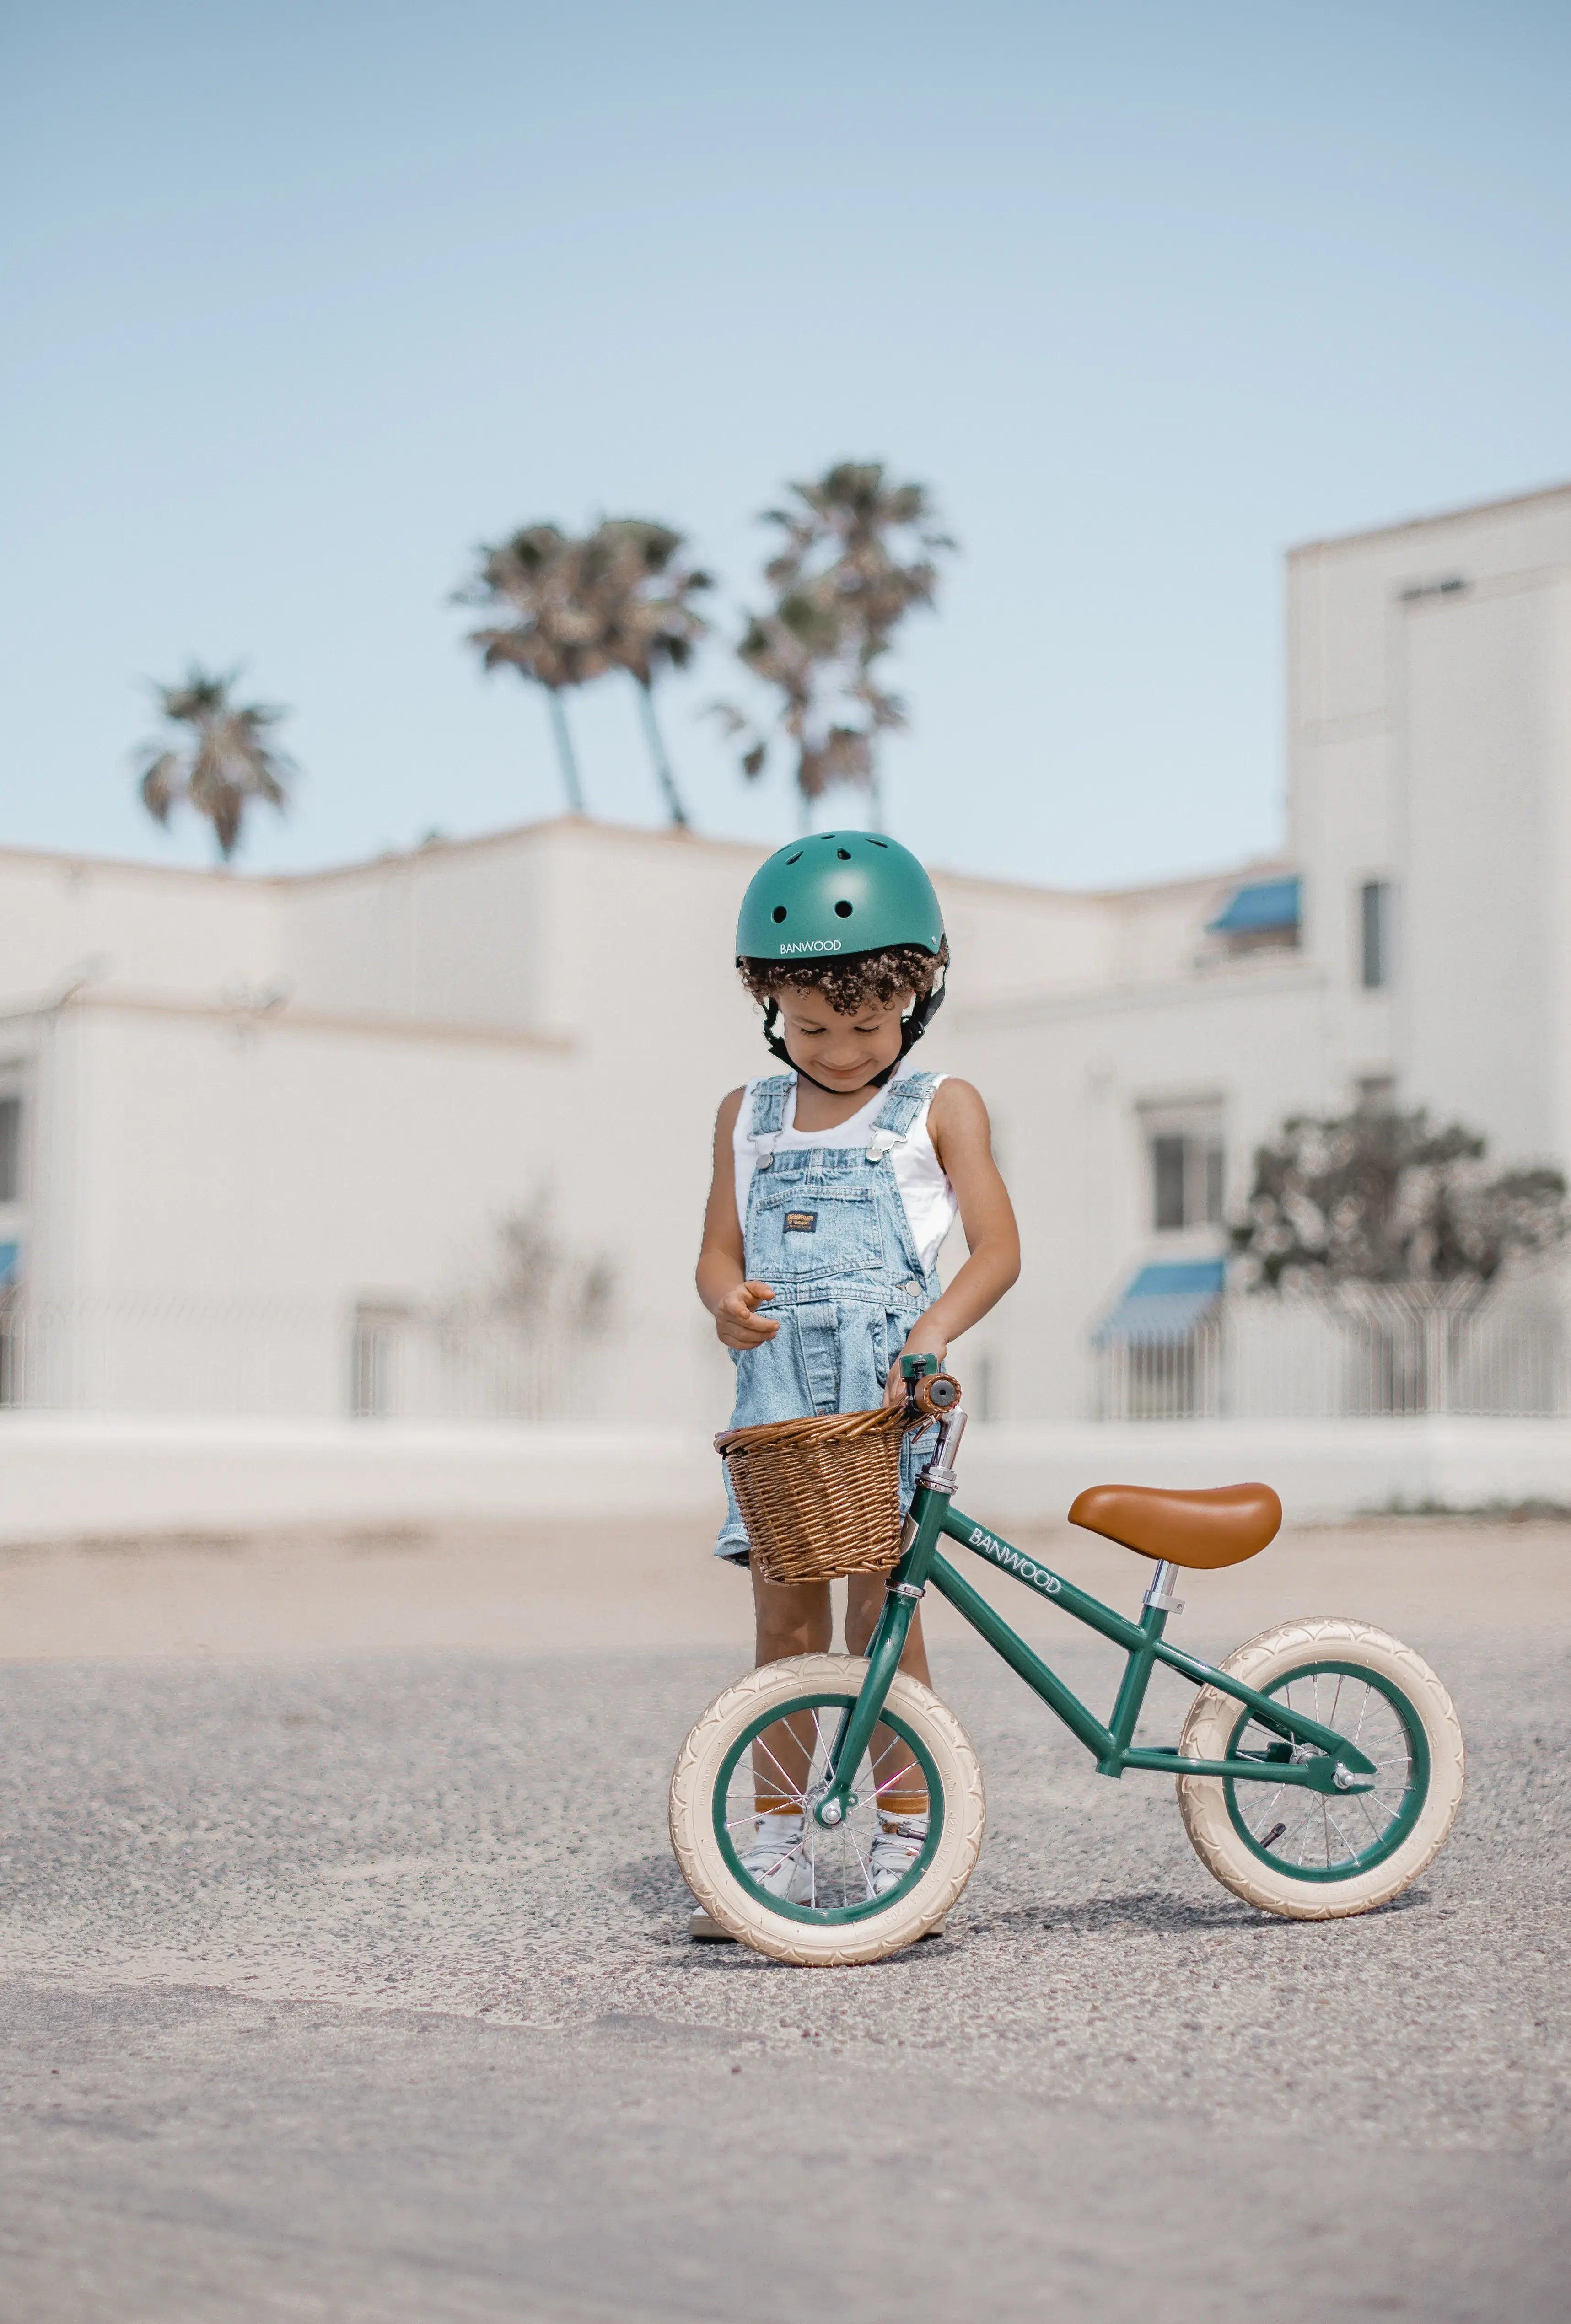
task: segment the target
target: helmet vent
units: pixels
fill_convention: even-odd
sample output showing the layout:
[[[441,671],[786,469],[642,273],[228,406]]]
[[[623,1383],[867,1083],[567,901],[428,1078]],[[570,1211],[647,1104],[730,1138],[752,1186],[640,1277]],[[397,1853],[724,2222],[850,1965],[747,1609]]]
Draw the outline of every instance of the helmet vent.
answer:
[[[852,860],[849,851],[842,848],[836,851],[838,860],[848,862]]]
[[[849,901],[842,899],[836,902],[834,908],[836,916],[844,918],[851,916],[854,908]]]
[[[778,904],[773,909],[772,917],[776,924],[783,922],[787,917],[787,908]]]
[[[886,848],[888,844],[886,840],[876,838],[870,838],[869,843],[881,848]]]
[[[794,864],[799,861],[801,851],[799,851],[787,858],[788,864]]]

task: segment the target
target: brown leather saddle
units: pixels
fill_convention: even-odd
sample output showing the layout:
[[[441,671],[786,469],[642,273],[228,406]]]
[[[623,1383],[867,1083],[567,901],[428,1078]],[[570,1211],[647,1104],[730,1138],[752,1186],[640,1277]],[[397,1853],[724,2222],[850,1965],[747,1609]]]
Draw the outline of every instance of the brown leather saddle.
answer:
[[[1276,1536],[1284,1514],[1277,1492],[1263,1483],[1245,1483],[1195,1491],[1103,1484],[1082,1490],[1068,1510],[1069,1522],[1100,1534],[1147,1557],[1196,1569],[1217,1569],[1244,1561],[1261,1551]]]

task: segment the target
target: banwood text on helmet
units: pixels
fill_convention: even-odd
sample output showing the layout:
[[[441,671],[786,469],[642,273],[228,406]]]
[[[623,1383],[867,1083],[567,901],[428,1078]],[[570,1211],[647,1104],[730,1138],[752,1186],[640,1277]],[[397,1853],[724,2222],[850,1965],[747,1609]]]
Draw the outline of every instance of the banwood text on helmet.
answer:
[[[919,860],[899,843],[876,834],[844,831],[816,835],[775,852],[756,872],[743,899],[736,935],[737,958],[799,966],[910,945],[938,957],[943,950],[945,935],[941,908],[930,880]],[[931,993],[919,997],[904,1022],[901,1056],[919,1039],[944,999],[941,980]],[[772,1002],[764,1013],[764,1033],[770,1050],[790,1065],[789,1052],[774,1029],[777,1010]]]

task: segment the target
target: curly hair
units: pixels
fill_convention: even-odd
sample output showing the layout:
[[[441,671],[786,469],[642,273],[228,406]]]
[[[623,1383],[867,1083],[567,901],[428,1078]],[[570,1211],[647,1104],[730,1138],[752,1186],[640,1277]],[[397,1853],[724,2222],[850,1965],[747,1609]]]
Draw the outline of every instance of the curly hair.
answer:
[[[751,996],[762,1006],[783,989],[823,991],[836,1012],[849,1015],[873,1003],[887,1008],[907,992],[921,997],[930,992],[949,956],[947,940],[936,957],[916,945],[904,945],[834,958],[785,963],[743,957],[736,965]]]

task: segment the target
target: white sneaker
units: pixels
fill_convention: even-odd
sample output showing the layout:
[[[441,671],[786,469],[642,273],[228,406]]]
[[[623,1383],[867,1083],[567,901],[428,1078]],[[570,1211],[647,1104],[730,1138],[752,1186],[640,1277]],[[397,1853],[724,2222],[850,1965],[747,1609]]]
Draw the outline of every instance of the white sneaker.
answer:
[[[929,1819],[926,1813],[890,1823],[881,1820],[870,1853],[870,1868],[874,1895],[885,1895],[905,1878],[919,1857],[928,1839]]]
[[[801,1816],[770,1814],[758,1818],[756,1843],[741,1856],[741,1866],[749,1877],[770,1895],[799,1904],[811,1901],[813,1884],[811,1868],[805,1858],[805,1827]]]

